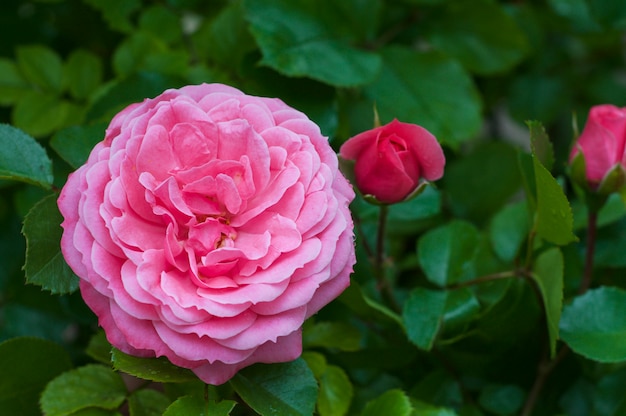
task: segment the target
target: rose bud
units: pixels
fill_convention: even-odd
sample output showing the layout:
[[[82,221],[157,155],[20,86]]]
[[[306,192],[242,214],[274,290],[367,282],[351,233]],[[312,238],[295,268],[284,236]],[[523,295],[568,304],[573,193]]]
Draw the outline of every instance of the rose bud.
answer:
[[[445,159],[442,148],[434,136],[428,131],[422,127],[414,124],[404,123],[395,119],[388,124],[363,132],[347,140],[340,148],[340,156],[345,159],[354,161],[354,174],[357,188],[365,195],[371,195],[378,201],[386,204],[401,202],[417,189],[422,178],[429,181],[440,179],[443,175],[445,163]]]
[[[79,277],[82,298],[96,314],[110,344],[126,353],[143,357],[165,356],[177,366],[188,368],[207,384],[223,384],[242,368],[254,363],[290,362],[302,354],[301,324],[346,289],[355,262],[353,224],[348,206],[355,193],[339,171],[337,156],[315,123],[280,100],[245,95],[237,89],[219,84],[205,84],[166,91],[158,97],[127,107],[112,119],[103,141],[94,147],[86,164],[70,175],[57,202],[64,219],[61,246],[66,261]]]
[[[576,183],[593,192],[604,194],[609,194],[620,189],[624,185],[626,178],[626,156],[625,152],[626,140],[626,108],[621,108],[611,105],[599,105],[591,108],[587,121],[570,154],[570,162],[572,169],[572,176]]]

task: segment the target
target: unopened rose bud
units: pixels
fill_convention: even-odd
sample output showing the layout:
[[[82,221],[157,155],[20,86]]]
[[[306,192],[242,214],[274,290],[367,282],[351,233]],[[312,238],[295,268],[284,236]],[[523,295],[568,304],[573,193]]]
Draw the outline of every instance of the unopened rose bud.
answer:
[[[626,140],[626,108],[621,108],[611,105],[599,105],[591,108],[586,125],[571,151],[570,158],[571,173],[573,181],[589,191],[607,195],[622,188],[626,180],[626,156],[625,152]]]
[[[428,131],[422,127],[414,124],[405,123],[395,119],[390,123],[359,134],[351,138],[342,145],[339,153],[342,158],[355,161],[354,174],[357,188],[365,195],[370,195],[380,202],[385,203],[396,203],[402,201],[413,193],[418,187],[422,179],[432,181],[442,178],[444,170],[445,160],[442,148],[434,136]]]

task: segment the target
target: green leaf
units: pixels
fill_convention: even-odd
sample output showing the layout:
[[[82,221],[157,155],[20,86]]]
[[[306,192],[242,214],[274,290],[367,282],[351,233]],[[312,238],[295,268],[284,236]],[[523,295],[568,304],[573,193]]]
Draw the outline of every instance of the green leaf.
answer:
[[[85,352],[87,355],[95,360],[108,365],[111,361],[111,353],[112,347],[110,343],[109,343],[103,330],[99,330],[96,334],[92,336],[85,350]]]
[[[15,126],[36,137],[40,137],[47,136],[63,126],[71,109],[70,102],[60,99],[57,95],[35,91],[30,91],[22,96],[15,106],[12,113],[12,122]]]
[[[21,74],[16,64],[11,60],[4,58],[0,58],[0,105],[12,105],[16,102],[27,92],[31,89],[27,82]]]
[[[343,416],[348,412],[353,395],[353,386],[344,370],[340,367],[333,365],[328,365],[325,371],[319,379],[319,389],[317,405],[317,409],[320,416]]]
[[[559,245],[565,245],[571,242],[577,241],[577,237],[573,233],[573,215],[568,201],[561,187],[557,181],[535,156],[532,156],[534,168],[536,190],[537,192],[537,206],[536,223],[535,223],[537,235],[552,243]]]
[[[456,58],[468,69],[482,75],[491,74],[509,69],[523,58],[528,50],[528,44],[524,34],[517,26],[515,21],[505,12],[499,3],[485,0],[463,0],[449,3],[442,15],[429,20],[426,36],[435,47]]]
[[[432,186],[427,186],[420,195],[407,201],[390,205],[389,208],[387,227],[388,232],[392,234],[412,234],[423,228],[426,220],[435,216],[441,212],[442,196],[440,192]]]
[[[130,19],[132,14],[141,8],[141,0],[83,0],[88,4],[93,7],[101,13],[111,29],[126,33],[130,32],[134,29]]]
[[[517,157],[516,150],[509,144],[499,141],[490,141],[475,147],[468,153],[448,164],[442,181],[449,198],[450,207],[456,216],[469,219],[477,223],[483,222],[501,209],[519,190],[522,185],[520,172],[512,167],[516,165]]]
[[[525,396],[524,392],[520,387],[513,385],[503,385],[489,384],[482,390],[478,399],[479,404],[485,409],[498,415],[510,415],[516,413],[520,409],[523,404]]]
[[[57,52],[43,45],[29,45],[27,46],[21,46],[17,48],[16,53],[17,62],[22,74],[26,80],[46,91],[58,94],[63,90],[63,63]]]
[[[6,124],[0,124],[0,178],[22,181],[40,186],[48,190],[53,182],[52,166],[51,162],[46,153],[45,149],[31,137],[19,129]]]
[[[336,86],[347,87],[362,85],[373,81],[380,69],[381,62],[378,54],[353,47],[343,30],[342,17],[337,10],[336,2],[328,0],[307,0],[296,2],[285,0],[256,0],[243,2],[251,25],[250,29],[263,54],[261,64],[266,65],[285,75],[292,76],[307,77]]]
[[[575,298],[573,302],[564,307],[560,323],[560,338],[567,343],[573,351],[593,360],[601,362],[620,362],[626,360],[626,301],[626,290],[613,287],[599,287]]]
[[[72,52],[69,56],[67,60],[64,73],[69,90],[73,97],[79,100],[85,100],[91,95],[102,82],[103,76],[103,66],[102,61],[98,56],[87,50],[80,49]]]
[[[479,244],[480,236],[477,229],[467,221],[454,220],[445,225],[431,230],[424,234],[420,239],[417,246],[418,260],[428,280],[433,283],[442,287],[452,283],[468,280],[475,277],[473,261],[476,255]]]
[[[154,358],[135,357],[125,353],[113,347],[111,354],[111,360],[115,369],[143,379],[159,382],[174,382],[179,383],[197,380],[196,375],[190,370],[176,366],[164,357]]]
[[[626,413],[626,397],[623,393],[623,389],[626,384],[626,369],[622,368],[612,373],[608,374],[598,381],[595,391],[592,397],[595,414],[600,415],[620,416]]]
[[[120,375],[105,366],[97,364],[90,364],[61,374],[49,383],[41,396],[40,403],[43,412],[48,416],[63,416],[90,407],[94,407],[111,410],[116,409],[125,400],[127,392],[126,387]]]
[[[86,408],[79,410],[75,412],[71,413],[71,416],[122,416],[122,414],[115,410],[110,410],[94,407],[86,407]]]
[[[139,28],[152,34],[168,44],[172,44],[181,40],[183,33],[182,35],[181,19],[173,11],[163,6],[155,5],[144,9],[139,19]]]
[[[72,367],[71,359],[65,350],[57,344],[43,339],[22,337],[13,339],[0,343],[0,408],[3,414],[9,415],[32,416],[41,415],[38,403],[38,398],[48,381]]]
[[[529,128],[531,145],[532,152],[546,169],[551,170],[554,163],[554,151],[553,146],[542,124],[537,121],[527,121],[526,123]]]
[[[358,329],[344,322],[320,322],[309,326],[305,326],[303,333],[303,348],[310,348],[322,347],[329,348],[335,348],[344,351],[354,351],[359,349],[361,341],[361,335]]]
[[[434,406],[430,404],[415,400],[410,400],[414,408],[412,416],[457,416],[457,413],[450,409]]]
[[[587,0],[591,14],[601,23],[605,26],[614,29],[622,30],[626,28],[626,4],[620,1],[592,0]]]
[[[298,359],[289,363],[269,364],[256,364],[239,371],[230,381],[231,385],[244,402],[257,412],[264,416],[289,416],[312,415],[315,407],[318,389],[317,383],[311,371],[304,360]]]
[[[181,79],[174,77],[152,72],[141,72],[132,75],[122,80],[117,80],[109,84],[109,88],[93,103],[86,116],[87,121],[91,122],[96,121],[105,121],[109,122],[114,115],[128,105],[132,103],[141,102],[146,98],[153,98],[160,94],[166,89],[180,87],[185,84]]]
[[[563,257],[559,248],[553,247],[540,254],[535,261],[532,277],[537,284],[541,293],[542,298],[547,321],[550,349],[551,355],[553,358],[556,351],[556,344],[559,333],[559,324],[563,300],[563,286],[564,262]]]
[[[361,414],[361,416],[379,416],[383,415],[406,416],[410,416],[413,410],[410,400],[404,392],[400,390],[395,389],[393,390],[389,390],[368,403]]]
[[[203,398],[196,396],[184,396],[179,398],[171,404],[163,414],[163,416],[186,416],[190,415],[199,416],[228,416],[237,403],[235,401],[225,400],[217,403],[211,402],[207,403]]]
[[[312,351],[304,351],[301,357],[305,360],[308,366],[313,373],[316,379],[319,379],[323,375],[327,368],[327,361],[324,355],[318,352]]]
[[[439,141],[455,148],[462,142],[476,135],[481,125],[481,101],[480,96],[470,77],[458,63],[452,59],[435,52],[421,52],[397,46],[382,49],[383,65],[380,76],[371,84],[364,87],[366,95],[375,102],[382,122],[386,123],[396,118],[402,121],[421,125],[437,137]]]
[[[506,206],[497,213],[493,218],[489,227],[489,235],[493,249],[500,259],[507,261],[512,261],[517,255],[522,244],[526,239],[530,230],[530,220],[526,200]]]
[[[248,23],[244,17],[244,10],[242,2],[231,2],[226,6],[220,10],[219,14],[211,20],[205,20],[197,32],[192,35],[192,37],[200,55],[211,62],[216,62],[228,68],[238,69],[245,55],[255,49],[256,46],[248,28]]]
[[[461,288],[447,291],[446,303],[443,318],[443,324],[446,332],[458,332],[462,333],[467,323],[473,320],[477,315],[480,310],[480,304],[472,291],[468,288]]]
[[[403,308],[402,316],[409,340],[423,350],[429,351],[433,346],[442,324],[446,305],[447,295],[445,291],[438,291],[421,288],[417,288],[412,290]]]
[[[96,144],[104,140],[107,123],[98,123],[90,125],[81,125],[68,127],[55,133],[50,141],[50,146],[72,167],[76,169],[83,165],[87,160],[89,155]]]
[[[134,391],[129,397],[128,400],[130,416],[161,416],[171,403],[171,400],[164,394],[158,391],[149,389],[142,389]]]
[[[36,204],[25,218],[22,232],[27,240],[26,259],[24,269],[27,283],[38,285],[54,294],[71,293],[77,289],[79,280],[64,260],[60,247],[60,242],[62,231],[60,225],[63,220],[56,203],[57,195],[53,194],[46,197]]]
[[[344,291],[339,299],[345,303],[358,314],[365,317],[380,320],[397,323],[400,327],[404,327],[400,316],[386,306],[369,297],[358,284],[357,282],[352,282],[350,286]]]
[[[113,66],[116,73],[122,77],[126,77],[138,71],[152,71],[165,74],[180,75],[186,73],[187,69],[188,55],[186,51],[181,49],[173,50],[168,49],[167,45],[160,40],[149,33],[143,32],[135,32],[134,34],[123,41],[116,50],[113,57]]]

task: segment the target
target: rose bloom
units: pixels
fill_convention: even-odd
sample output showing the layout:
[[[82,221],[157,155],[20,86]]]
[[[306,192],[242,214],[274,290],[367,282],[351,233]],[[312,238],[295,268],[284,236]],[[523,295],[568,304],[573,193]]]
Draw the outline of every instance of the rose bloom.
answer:
[[[165,356],[176,365],[190,369],[207,384],[222,384],[240,369],[256,362],[287,362],[301,354],[301,324],[346,289],[355,259],[352,221],[348,206],[354,196],[352,188],[338,170],[338,158],[315,123],[277,99],[248,96],[234,88],[219,84],[207,84],[166,91],[161,96],[128,106],[112,119],[103,142],[96,145],[85,164],[69,176],[57,202],[64,219],[61,249],[69,265],[80,278],[80,291],[86,303],[96,313],[110,343],[125,353],[143,357]]]
[[[626,108],[621,108],[611,105],[599,105],[591,108],[584,128],[573,148],[570,155],[570,163],[580,153],[584,155],[585,165],[585,175],[588,183],[592,189],[597,188],[605,176],[609,172],[617,165],[626,166],[626,155],[625,151],[626,141]]]
[[[390,123],[359,134],[351,138],[342,145],[340,152],[342,158],[355,161],[354,170],[356,185],[363,194],[374,196],[379,201],[385,203],[392,203],[401,202],[418,187],[421,178],[431,181],[439,179],[443,176],[445,161],[443,150],[433,135],[422,127],[414,124],[405,123],[395,119]]]

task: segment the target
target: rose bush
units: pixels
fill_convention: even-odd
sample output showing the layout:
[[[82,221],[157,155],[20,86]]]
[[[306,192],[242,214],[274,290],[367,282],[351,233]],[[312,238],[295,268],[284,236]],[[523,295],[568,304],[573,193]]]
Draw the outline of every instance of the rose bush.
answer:
[[[613,105],[604,104],[591,107],[584,129],[571,150],[570,157],[570,163],[580,154],[584,155],[585,167],[585,179],[589,187],[593,190],[598,188],[609,172],[620,167],[626,167],[626,108],[620,108]],[[616,181],[617,185],[621,187],[620,181]]]
[[[403,200],[418,187],[421,178],[428,180],[436,180],[442,177],[445,164],[445,158],[441,147],[434,136],[424,128],[414,124],[404,123],[395,119],[390,123],[359,134],[351,138],[342,145],[340,152],[342,158],[355,161],[354,171],[356,184],[362,193],[372,195],[379,201],[385,203],[395,203]]]
[[[124,352],[138,356],[164,356],[178,366],[190,368],[206,383],[221,384],[233,376],[239,368],[258,362],[281,362],[296,359],[301,352],[301,323],[346,289],[355,259],[352,221],[348,206],[355,193],[337,168],[337,157],[315,123],[280,100],[249,96],[227,85],[205,84],[166,91],[161,96],[128,106],[111,120],[104,140],[93,149],[86,164],[71,174],[57,202],[63,217],[62,254],[80,279],[80,291],[86,303],[96,313],[110,343]]]

